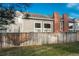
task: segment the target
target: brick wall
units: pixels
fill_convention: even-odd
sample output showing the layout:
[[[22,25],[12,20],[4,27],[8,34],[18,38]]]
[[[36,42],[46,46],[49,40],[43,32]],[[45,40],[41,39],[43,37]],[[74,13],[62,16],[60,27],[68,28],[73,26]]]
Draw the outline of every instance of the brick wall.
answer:
[[[62,25],[64,25],[63,32],[68,32],[68,15],[66,14],[63,15],[64,24]]]
[[[54,32],[56,33],[60,32],[60,17],[58,13],[56,11],[53,16],[54,16]]]

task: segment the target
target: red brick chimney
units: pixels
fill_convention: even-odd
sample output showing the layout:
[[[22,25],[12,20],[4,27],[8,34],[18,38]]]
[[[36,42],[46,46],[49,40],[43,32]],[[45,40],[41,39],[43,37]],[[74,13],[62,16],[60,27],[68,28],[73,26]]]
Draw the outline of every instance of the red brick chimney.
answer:
[[[54,32],[56,33],[60,32],[60,17],[58,13],[56,11],[53,16],[54,16]]]
[[[63,32],[68,32],[68,15],[67,14],[63,14],[64,25],[63,23],[64,27],[63,25],[64,29],[63,27]]]

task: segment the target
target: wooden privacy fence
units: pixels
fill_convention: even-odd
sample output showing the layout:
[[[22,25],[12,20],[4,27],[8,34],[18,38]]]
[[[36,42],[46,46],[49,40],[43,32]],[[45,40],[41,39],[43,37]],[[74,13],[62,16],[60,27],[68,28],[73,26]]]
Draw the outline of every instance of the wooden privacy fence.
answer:
[[[31,39],[26,42],[21,44],[22,46],[27,45],[38,45],[47,44],[51,44],[64,43],[73,42],[77,41],[77,33],[76,32],[72,33],[73,32],[69,32],[67,33],[30,33],[29,32],[30,36]]]
[[[44,32],[45,33],[41,32],[39,33],[35,32],[37,33],[33,32],[29,32],[31,33],[6,33],[4,34],[0,33],[0,46],[2,47],[6,47],[19,46],[23,46],[32,45],[36,45],[49,44],[53,44],[62,43],[73,42],[78,41],[78,40],[79,36],[78,38],[79,33],[78,32],[74,32],[60,33],[50,33],[46,32],[48,33]]]
[[[29,34],[27,33],[0,33],[0,46],[3,47],[18,46],[22,43],[27,41],[29,38]]]

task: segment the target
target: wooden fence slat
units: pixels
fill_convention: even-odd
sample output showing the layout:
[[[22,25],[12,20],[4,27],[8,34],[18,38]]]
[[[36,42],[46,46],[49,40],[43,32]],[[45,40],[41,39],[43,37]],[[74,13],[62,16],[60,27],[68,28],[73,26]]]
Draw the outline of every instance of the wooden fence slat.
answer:
[[[41,32],[39,33],[35,32],[37,33],[32,32],[30,33],[7,33],[4,35],[5,39],[4,37],[5,41],[5,46],[22,46],[20,45],[24,46],[31,45],[36,45],[49,44],[55,44],[60,43],[73,42],[78,41],[79,37],[79,35],[78,37],[79,33],[77,32],[70,33],[72,32],[65,33],[64,32],[62,33],[45,33],[47,32],[43,33]],[[1,41],[3,41],[2,37],[4,36],[0,33],[0,47],[2,47],[3,42]]]

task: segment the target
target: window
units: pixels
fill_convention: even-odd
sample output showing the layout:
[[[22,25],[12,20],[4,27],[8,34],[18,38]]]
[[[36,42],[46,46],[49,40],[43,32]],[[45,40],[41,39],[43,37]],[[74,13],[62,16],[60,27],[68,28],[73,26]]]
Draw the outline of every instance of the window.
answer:
[[[74,24],[73,23],[69,23],[69,29],[73,29]]]
[[[74,26],[69,26],[69,29],[72,29],[73,27]]]
[[[35,23],[35,28],[41,28],[41,24],[39,23]]]
[[[50,28],[50,24],[44,24],[44,28]]]

